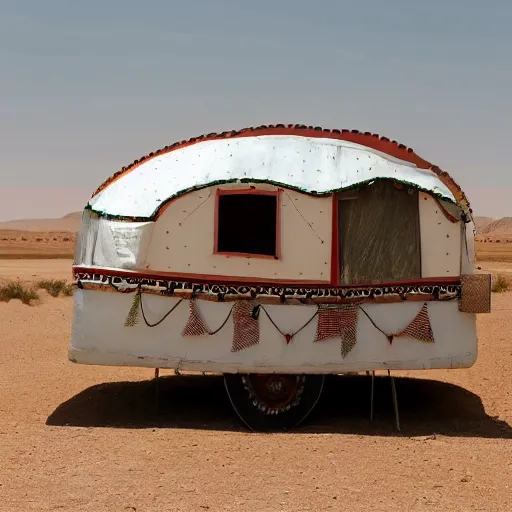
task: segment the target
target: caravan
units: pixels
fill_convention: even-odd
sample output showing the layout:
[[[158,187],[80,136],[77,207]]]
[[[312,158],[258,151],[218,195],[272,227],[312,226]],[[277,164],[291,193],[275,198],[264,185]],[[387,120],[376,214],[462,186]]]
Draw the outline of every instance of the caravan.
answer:
[[[471,367],[477,358],[476,314],[490,312],[490,275],[474,274],[474,225],[470,206],[462,190],[447,173],[418,156],[413,150],[379,135],[345,130],[328,130],[300,125],[275,125],[207,135],[174,144],[144,157],[119,171],[98,188],[84,210],[73,270],[77,286],[69,358],[78,364],[121,365],[223,373],[227,390],[237,413],[249,427],[257,429],[293,427],[305,418],[320,397],[325,375],[365,371]]]

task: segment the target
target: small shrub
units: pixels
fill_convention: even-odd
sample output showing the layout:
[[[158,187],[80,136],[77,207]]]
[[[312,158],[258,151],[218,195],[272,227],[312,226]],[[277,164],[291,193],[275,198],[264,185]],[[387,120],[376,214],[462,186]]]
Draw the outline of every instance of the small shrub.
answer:
[[[31,305],[31,301],[40,299],[37,292],[31,287],[25,285],[19,280],[15,282],[8,282],[7,284],[0,286],[0,302],[8,302],[12,299],[20,299],[23,304]]]
[[[72,296],[74,291],[74,284],[71,283],[67,283],[65,287],[62,290],[63,295],[66,296]]]
[[[509,282],[505,276],[501,274],[499,274],[496,279],[492,287],[492,292],[497,293],[502,293],[508,291],[510,287],[510,283]]]
[[[46,290],[52,297],[58,297],[61,293],[65,296],[71,296],[73,293],[73,284],[69,283],[65,280],[53,279],[47,279],[37,282],[37,288]]]

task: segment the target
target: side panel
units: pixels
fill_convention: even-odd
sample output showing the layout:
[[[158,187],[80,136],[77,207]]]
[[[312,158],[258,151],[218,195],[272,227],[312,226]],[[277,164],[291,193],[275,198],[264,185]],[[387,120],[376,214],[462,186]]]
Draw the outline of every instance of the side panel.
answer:
[[[422,278],[460,276],[461,266],[461,222],[452,223],[446,217],[437,201],[432,196],[420,192],[419,199],[421,246]]]
[[[147,270],[226,276],[235,276],[266,278],[329,281],[330,273],[332,222],[332,197],[317,198],[285,189],[281,195],[281,260],[214,254],[214,222],[215,200],[217,187],[210,188],[192,192],[181,197],[167,206],[156,222],[146,261]],[[247,183],[240,185],[223,185],[220,189],[248,189]],[[257,190],[276,190],[276,188],[268,185],[256,185]],[[239,211],[240,216],[258,215],[256,211]]]
[[[133,299],[133,294],[83,290],[76,290],[74,319],[69,358],[76,363],[139,366],[223,372],[336,373],[377,369],[416,369],[469,367],[475,362],[477,355],[476,322],[475,315],[458,312],[458,301],[427,303],[435,340],[433,344],[406,338],[395,338],[392,344],[372,324],[364,314],[359,313],[357,328],[357,344],[343,360],[339,338],[313,343],[317,322],[313,321],[287,344],[282,336],[262,312],[259,317],[260,343],[239,352],[232,352],[233,321],[231,317],[220,332],[212,336],[184,337],[180,334],[189,316],[188,302],[184,301],[158,327],[148,328],[142,319],[133,327],[123,326]],[[418,302],[406,302],[394,304],[364,304],[364,308],[379,327],[389,333],[398,332],[405,328],[419,312],[423,304]],[[315,306],[264,306],[283,333],[296,332],[315,313]],[[217,329],[227,317],[231,304],[202,301],[198,301],[198,307],[210,330]],[[148,321],[152,323],[161,319],[176,302],[175,298],[144,295],[143,302]]]

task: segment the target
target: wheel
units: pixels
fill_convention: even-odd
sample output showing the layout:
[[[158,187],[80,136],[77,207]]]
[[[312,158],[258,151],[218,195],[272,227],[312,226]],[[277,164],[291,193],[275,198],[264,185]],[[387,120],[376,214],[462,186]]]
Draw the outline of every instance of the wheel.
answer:
[[[224,374],[225,386],[228,396],[235,411],[241,420],[252,431],[270,431],[289,430],[299,425],[309,414],[319,400],[323,388],[324,380],[324,375],[286,375],[264,374]]]

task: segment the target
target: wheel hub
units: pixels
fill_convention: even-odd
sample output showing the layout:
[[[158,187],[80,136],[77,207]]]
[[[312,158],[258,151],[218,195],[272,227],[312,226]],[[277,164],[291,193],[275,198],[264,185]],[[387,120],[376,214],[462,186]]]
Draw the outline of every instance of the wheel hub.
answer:
[[[297,405],[300,401],[304,386],[304,376],[290,375],[264,375],[253,374],[241,377],[245,388],[248,392],[254,406],[266,414],[278,414],[291,408]]]
[[[281,392],[283,388],[283,383],[280,381],[273,381],[268,384],[269,391],[270,390],[273,394],[277,394]]]

